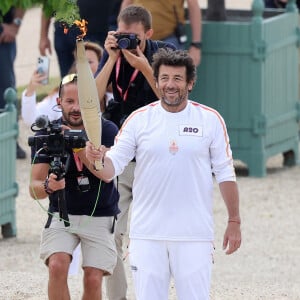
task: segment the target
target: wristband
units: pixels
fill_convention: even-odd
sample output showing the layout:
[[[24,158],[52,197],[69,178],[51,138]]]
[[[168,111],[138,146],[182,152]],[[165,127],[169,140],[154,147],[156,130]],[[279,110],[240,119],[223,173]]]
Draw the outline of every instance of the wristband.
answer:
[[[54,191],[51,189],[50,189],[48,185],[49,183],[48,177],[47,177],[44,183],[44,188],[45,192],[49,195],[53,193]]]
[[[202,42],[191,42],[190,45],[191,48],[192,46],[198,49],[201,49],[202,47]]]
[[[241,221],[239,220],[230,219],[229,218],[228,223],[233,222],[231,223],[236,223],[240,225],[241,223]]]

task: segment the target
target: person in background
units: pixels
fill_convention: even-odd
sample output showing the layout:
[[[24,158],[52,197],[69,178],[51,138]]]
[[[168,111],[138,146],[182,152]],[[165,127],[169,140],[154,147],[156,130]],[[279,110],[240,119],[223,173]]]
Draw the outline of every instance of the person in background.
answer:
[[[9,11],[4,15],[0,12],[1,19],[0,22],[0,111],[4,108],[6,103],[4,99],[4,94],[5,90],[9,87],[16,88],[16,82],[14,68],[14,64],[17,52],[16,42],[16,38],[20,28],[25,11],[22,9],[15,7],[11,7]],[[17,159],[25,159],[26,155],[25,151],[21,147],[17,141],[16,154]]]
[[[56,87],[44,98],[39,102],[37,102],[36,89],[43,84],[40,82],[45,79],[47,75],[40,74],[35,70],[31,78],[30,82],[25,90],[23,91],[21,101],[21,115],[23,120],[26,125],[31,126],[35,121],[38,116],[43,115],[47,115],[50,121],[55,120],[61,117],[61,113],[60,109],[58,109],[57,105],[58,91],[59,87]]]
[[[109,18],[109,26],[108,31],[115,30],[117,29],[117,19],[120,9],[122,2],[122,0],[115,0],[114,2],[114,6],[112,10],[112,12]]]
[[[121,9],[133,4],[137,5],[141,5],[150,11],[153,21],[153,39],[160,40],[173,43],[178,49],[187,49],[193,59],[196,66],[200,64],[201,60],[202,34],[202,15],[198,0],[187,0],[188,16],[191,28],[191,43],[187,44],[187,38],[185,30],[185,0],[159,0],[155,1],[147,0],[123,0],[121,7]]]
[[[44,139],[39,139],[38,136],[47,134],[47,130],[43,129],[35,134],[36,142],[32,149],[32,165],[31,179],[29,188],[31,197],[37,200],[49,197],[48,219],[42,234],[40,252],[40,257],[48,267],[49,278],[48,283],[48,299],[70,299],[70,294],[68,286],[68,272],[74,250],[80,242],[82,255],[83,282],[84,286],[82,299],[102,299],[102,277],[112,273],[116,262],[117,256],[113,232],[116,215],[119,213],[118,204],[119,195],[112,181],[102,181],[102,177],[96,178],[94,169],[87,160],[81,148],[74,147],[71,142],[63,144],[65,155],[61,159],[62,166],[66,166],[61,179],[58,170],[59,164],[55,164],[55,169],[51,168],[51,163],[55,162],[55,157],[51,156],[50,148],[44,148]],[[71,129],[77,132],[84,130],[83,122],[79,105],[77,81],[77,74],[67,74],[60,83],[58,103],[62,112],[62,117],[51,123],[62,130]],[[108,120],[102,119],[102,132],[101,141],[107,148],[111,146],[118,131],[117,126]],[[64,196],[59,192],[63,191]]]
[[[58,86],[46,97],[41,101],[37,103],[36,98],[36,89],[43,84],[40,83],[47,75],[39,74],[36,69],[32,76],[29,84],[22,94],[22,102],[21,111],[22,117],[25,123],[30,126],[35,120],[37,116],[43,115],[47,115],[50,121],[58,119],[61,115],[61,110],[57,108]],[[84,42],[85,47],[86,55],[93,74],[95,74],[103,53],[103,48],[96,43],[88,41]],[[74,73],[76,70],[76,66],[75,61],[73,65],[69,71],[69,73]],[[112,99],[112,95],[107,92],[104,96],[108,99]]]
[[[166,42],[156,41],[151,39],[153,33],[151,19],[151,14],[145,8],[138,6],[130,6],[120,11],[117,21],[118,25],[117,31],[112,31],[108,32],[105,44],[105,51],[97,72],[96,81],[99,97],[101,100],[108,86],[112,89],[113,95],[113,100],[109,102],[103,114],[104,117],[112,121],[120,128],[127,116],[134,110],[158,99],[158,93],[156,89],[151,66],[152,58],[153,54],[160,48],[170,48],[175,49],[174,45]],[[107,293],[109,300],[115,300],[126,299],[127,287],[126,275],[123,263],[123,239],[127,231],[128,214],[132,198],[132,185],[135,163],[134,158],[127,167],[124,173],[119,176],[116,184],[120,194],[119,208],[121,212],[118,216],[116,227],[115,238],[118,254],[118,259],[117,264],[112,276],[106,279],[106,283]],[[118,40],[115,34],[132,34],[133,49],[118,49]]]
[[[221,115],[214,109],[188,99],[188,93],[192,90],[196,77],[196,68],[190,55],[184,50],[159,49],[153,57],[153,70],[157,88],[160,94],[160,100],[138,109],[127,118],[117,136],[114,145],[108,150],[101,146],[96,150],[91,142],[87,142],[86,156],[92,165],[96,159],[103,162],[103,168],[97,172],[98,176],[107,180],[119,176],[134,157],[136,161],[133,185],[133,197],[130,230],[129,256],[135,290],[136,300],[167,300],[171,276],[173,277],[178,299],[205,300],[209,299],[214,246],[213,197],[213,178],[217,181],[228,212],[228,219],[223,241],[223,248],[228,255],[234,252],[241,246],[241,238],[239,204],[239,196],[231,149],[225,123]]]
[[[104,41],[111,22],[113,22],[112,17],[114,7],[118,0],[78,0],[77,3],[79,10],[80,17],[88,22],[87,27],[87,33],[84,39],[95,42],[102,46],[104,45]],[[76,39],[80,32],[78,27],[74,25],[69,28],[67,35],[64,31],[65,25],[62,21],[54,21],[54,45],[58,60],[61,77],[67,74],[74,61],[73,53],[76,45]],[[52,19],[47,17],[42,13],[41,20],[41,29],[39,47],[41,55],[46,55],[47,53],[52,54],[52,48],[49,36],[49,27]]]
[[[285,8],[287,3],[288,3],[288,0],[265,0],[265,7],[268,8]],[[296,3],[299,10],[300,7],[300,0],[297,0]]]

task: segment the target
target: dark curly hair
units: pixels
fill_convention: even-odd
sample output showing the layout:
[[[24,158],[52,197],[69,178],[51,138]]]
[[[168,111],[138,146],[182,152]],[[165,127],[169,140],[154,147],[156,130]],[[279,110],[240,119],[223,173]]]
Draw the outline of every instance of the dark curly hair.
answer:
[[[172,66],[180,67],[181,66],[186,67],[186,74],[187,82],[195,81],[196,79],[196,68],[192,58],[190,56],[186,50],[174,50],[167,48],[161,48],[153,55],[153,59],[152,66],[153,70],[156,81],[158,80],[159,69],[161,65]]]

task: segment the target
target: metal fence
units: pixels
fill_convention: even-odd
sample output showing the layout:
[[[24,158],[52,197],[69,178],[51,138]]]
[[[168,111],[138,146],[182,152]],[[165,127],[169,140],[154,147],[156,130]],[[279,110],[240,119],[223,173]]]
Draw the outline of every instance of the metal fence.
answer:
[[[18,194],[18,185],[16,181],[16,141],[18,134],[17,112],[15,104],[16,100],[16,93],[14,89],[10,88],[5,91],[5,98],[7,103],[4,109],[0,114],[0,222],[3,238],[16,236],[16,210],[15,199]]]

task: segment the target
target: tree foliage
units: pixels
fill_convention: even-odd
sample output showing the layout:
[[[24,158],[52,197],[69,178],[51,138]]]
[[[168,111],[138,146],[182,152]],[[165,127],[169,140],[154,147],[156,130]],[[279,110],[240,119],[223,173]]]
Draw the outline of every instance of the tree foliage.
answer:
[[[32,8],[34,6],[42,6],[45,13],[48,17],[55,16],[56,19],[61,20],[69,24],[73,23],[75,19],[76,20],[80,19],[79,14],[78,7],[76,4],[77,0],[0,0],[0,10],[3,16],[12,6],[21,8],[26,9]]]

